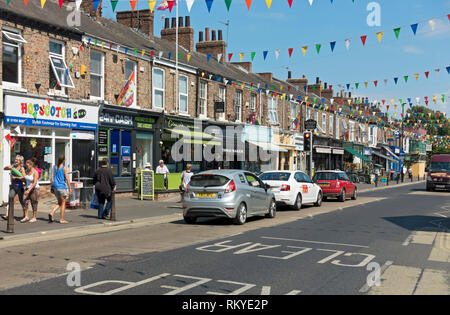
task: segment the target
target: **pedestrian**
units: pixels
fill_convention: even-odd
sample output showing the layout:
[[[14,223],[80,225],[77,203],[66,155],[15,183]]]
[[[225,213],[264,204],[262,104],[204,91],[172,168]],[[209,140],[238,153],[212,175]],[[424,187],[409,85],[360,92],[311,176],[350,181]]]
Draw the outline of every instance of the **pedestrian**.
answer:
[[[65,156],[62,154],[58,156],[58,160],[57,165],[54,165],[51,175],[51,188],[53,193],[54,193],[58,203],[53,209],[49,215],[49,221],[54,223],[54,216],[59,207],[60,209],[60,218],[59,222],[62,224],[68,223],[68,221],[64,220],[64,214],[66,205],[66,201],[67,197],[71,195],[72,191],[71,190],[70,179],[69,179],[67,167],[65,165]]]
[[[24,218],[20,222],[24,223],[28,221],[31,223],[37,222],[37,218],[38,204],[40,193],[40,187],[38,183],[39,174],[34,167],[35,163],[31,160],[27,160],[26,163],[25,179],[26,183],[26,189],[24,193],[25,200],[24,209]],[[30,221],[28,214],[28,207],[30,203],[32,207],[33,215],[32,219]]]
[[[38,159],[34,157],[31,160],[33,163],[34,168],[37,172],[39,176],[38,179],[40,179],[42,172],[42,171],[38,166]]]
[[[410,166],[409,165],[408,170],[409,177],[411,180],[412,176],[412,170]]]
[[[163,160],[161,160],[160,159],[159,164],[156,169],[156,174],[164,174],[164,184],[166,190],[168,186],[168,174],[170,173],[166,165],[165,165]]]
[[[152,170],[152,165],[150,163],[146,163],[145,166],[145,168],[143,169],[148,170]]]
[[[402,177],[402,182],[403,182],[408,170],[407,169],[406,165],[403,166]]]
[[[192,176],[194,175],[192,171],[192,164],[187,164],[186,166],[186,170],[182,172],[181,177],[181,183],[180,187],[181,195],[181,200],[183,200],[184,193],[187,189],[187,188]]]
[[[95,188],[95,192],[99,203],[98,214],[98,219],[106,219],[108,218],[112,203],[112,193],[116,191],[116,184],[111,170],[108,166],[108,159],[103,159],[100,163],[100,167],[96,171],[93,178],[93,183]],[[106,208],[105,205],[105,201],[107,201]]]
[[[23,167],[24,158],[20,155],[16,155],[14,165],[9,165],[4,167],[4,170],[11,171],[11,176],[10,174],[11,181],[9,193],[9,199],[14,199],[16,195],[18,195],[19,201],[24,210],[24,185],[23,181],[25,180],[25,171]],[[5,214],[5,215],[1,217],[5,220],[9,219],[8,218],[8,214],[9,206],[8,204],[8,209]],[[21,176],[18,175],[21,174]]]

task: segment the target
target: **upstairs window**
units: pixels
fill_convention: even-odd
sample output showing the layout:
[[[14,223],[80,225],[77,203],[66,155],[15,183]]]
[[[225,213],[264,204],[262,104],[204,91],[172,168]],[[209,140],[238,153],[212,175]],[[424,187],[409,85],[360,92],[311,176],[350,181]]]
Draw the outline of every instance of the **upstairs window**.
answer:
[[[235,120],[240,122],[242,117],[242,91],[238,90],[236,90],[234,105],[235,105]]]
[[[219,100],[220,102],[224,102],[225,106],[225,110],[226,112],[226,87],[221,85],[219,87]],[[225,111],[224,113],[219,113],[218,115],[219,119],[225,120]]]
[[[65,62],[64,55],[64,44],[58,41],[50,40],[49,45],[49,53],[50,65],[52,70],[50,74],[50,89],[56,89],[60,90],[64,87],[70,88],[74,88],[74,85],[69,73],[69,70]]]
[[[104,98],[104,57],[103,53],[91,49],[90,58],[90,77],[91,85],[90,94],[91,98],[95,98],[102,99]]]
[[[26,42],[20,34],[9,31],[2,30],[2,84],[7,85],[21,86],[21,45]]]
[[[187,113],[188,113],[188,77],[186,76],[179,76],[179,108],[180,112]]]
[[[156,68],[154,68],[153,71],[153,78],[152,82],[153,86],[153,108],[157,108],[162,109],[164,108],[164,93],[165,89],[164,78],[164,70]]]
[[[270,97],[268,103],[269,114],[269,118],[270,122],[274,124],[278,124],[279,120],[278,121],[277,104],[277,99],[273,97]]]
[[[200,84],[200,91],[199,95],[200,101],[200,115],[206,117],[207,113],[207,82],[203,81],[201,81]]]

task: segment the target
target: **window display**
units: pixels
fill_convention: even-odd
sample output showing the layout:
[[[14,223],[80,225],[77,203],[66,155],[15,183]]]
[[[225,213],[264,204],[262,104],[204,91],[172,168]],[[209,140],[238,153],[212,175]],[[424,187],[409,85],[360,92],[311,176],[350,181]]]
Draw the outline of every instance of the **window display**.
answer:
[[[11,154],[10,161],[14,161],[16,155],[22,155],[25,161],[29,159],[36,158],[37,160],[37,167],[42,170],[41,176],[39,180],[41,182],[45,182],[50,181],[51,172],[51,168],[53,163],[52,144],[52,139],[45,138],[23,137],[16,137],[16,142],[11,149]]]
[[[153,168],[154,164],[152,160],[153,154],[153,136],[151,133],[137,132],[136,135],[136,157],[137,155],[136,163],[137,161],[136,167],[139,169],[143,169],[148,162]]]

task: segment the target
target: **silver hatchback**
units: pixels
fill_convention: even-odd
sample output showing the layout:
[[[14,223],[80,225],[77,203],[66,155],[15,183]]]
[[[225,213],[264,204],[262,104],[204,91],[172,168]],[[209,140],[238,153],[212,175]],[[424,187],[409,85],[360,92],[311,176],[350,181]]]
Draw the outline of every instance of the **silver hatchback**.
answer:
[[[268,185],[264,184],[257,176],[252,173],[241,170],[212,170],[199,173],[193,176],[184,195],[183,206],[183,215],[186,223],[195,223],[198,217],[223,217],[233,219],[235,224],[244,224],[248,217],[258,215],[265,215],[270,218],[274,218],[276,214],[276,209],[275,198]]]

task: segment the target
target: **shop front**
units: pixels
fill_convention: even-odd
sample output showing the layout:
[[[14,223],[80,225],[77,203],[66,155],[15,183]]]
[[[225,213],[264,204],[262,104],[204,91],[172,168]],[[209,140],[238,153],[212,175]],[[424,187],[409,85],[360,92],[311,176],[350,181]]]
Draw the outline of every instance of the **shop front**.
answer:
[[[105,158],[109,161],[110,167],[116,180],[118,192],[133,192],[135,189],[135,175],[149,163],[154,170],[156,166],[155,163],[154,153],[157,149],[158,135],[155,131],[159,117],[159,113],[108,105],[102,105],[100,109],[99,118],[99,125],[97,139],[97,149],[98,155],[97,164]]]
[[[11,94],[4,95],[4,126],[2,142],[3,152],[2,159],[3,165],[10,165],[14,160],[16,155],[22,155],[25,160],[36,158],[38,167],[43,171],[39,180],[44,186],[50,183],[51,169],[61,154],[65,155],[67,166],[70,172],[78,171],[81,177],[92,177],[95,170],[95,135],[98,125],[98,106],[91,103],[64,101],[48,99],[20,94]],[[3,172],[2,179],[2,186],[6,188],[9,184],[9,172]],[[2,189],[2,199],[5,203],[7,199],[7,189]]]

